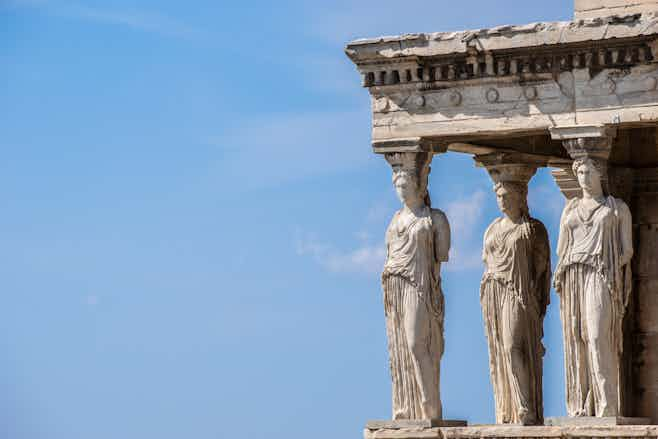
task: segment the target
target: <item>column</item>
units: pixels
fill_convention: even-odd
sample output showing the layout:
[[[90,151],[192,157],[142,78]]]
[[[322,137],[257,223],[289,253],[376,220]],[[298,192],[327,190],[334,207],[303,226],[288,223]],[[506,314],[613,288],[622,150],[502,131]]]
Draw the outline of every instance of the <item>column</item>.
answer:
[[[655,129],[623,130],[623,136],[615,140],[614,153],[622,165],[608,165],[608,189],[611,194],[624,200],[630,208],[632,216],[634,252],[632,263],[633,286],[624,321],[624,342],[622,362],[622,390],[621,413],[627,416],[650,419],[654,423],[658,423],[658,167],[658,152]],[[562,139],[574,159],[579,154],[592,153],[606,158],[607,145],[611,144],[614,131],[600,127],[568,127],[552,131],[553,137]],[[569,198],[581,195],[576,179],[567,164],[561,164],[562,169],[552,172],[563,193]],[[584,145],[580,152],[575,148],[579,143]],[[588,151],[588,144],[595,147],[592,151]],[[577,140],[583,134],[584,140]]]
[[[486,168],[494,184],[494,190],[501,215],[490,224],[485,233],[483,245],[483,257],[485,265],[480,294],[486,336],[488,341],[490,372],[496,408],[496,423],[502,424],[543,425],[543,405],[542,384],[544,348],[542,343],[543,333],[543,322],[550,299],[551,266],[550,261],[550,249],[547,230],[540,221],[530,216],[527,201],[528,183],[538,167],[546,164],[546,157],[533,160],[531,156],[514,153],[494,153],[475,157],[476,164]]]
[[[594,416],[605,417],[630,416],[632,411],[625,396],[634,399],[632,379],[634,351],[631,345],[635,316],[630,257],[633,252],[632,217],[629,205],[630,189],[627,169],[611,170],[608,163],[616,130],[602,126],[571,126],[550,129],[552,137],[561,141],[574,162],[572,167],[563,164],[562,169],[553,173],[562,191],[570,200],[565,206],[560,227],[560,235],[557,250],[559,261],[555,271],[554,284],[559,297],[565,350],[567,412],[570,417]]]
[[[386,232],[387,257],[382,275],[382,282],[390,367],[392,383],[392,421],[372,421],[367,424],[367,429],[398,428],[402,426],[425,427],[453,425],[465,425],[465,421],[447,421],[443,419],[440,391],[440,362],[444,349],[444,300],[440,272],[442,263],[448,260],[450,244],[450,230],[447,218],[441,210],[432,207],[428,190],[428,179],[433,153],[446,150],[422,138],[409,138],[373,144],[374,151],[383,155],[392,168],[392,182],[402,207],[394,214]]]

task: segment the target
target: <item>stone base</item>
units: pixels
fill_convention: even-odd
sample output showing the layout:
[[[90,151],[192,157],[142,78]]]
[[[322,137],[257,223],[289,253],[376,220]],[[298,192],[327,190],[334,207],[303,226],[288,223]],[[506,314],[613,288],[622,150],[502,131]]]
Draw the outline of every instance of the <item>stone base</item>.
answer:
[[[436,427],[459,427],[466,426],[467,422],[463,420],[451,420],[436,419],[432,420],[369,420],[366,424],[366,429],[370,430],[387,429],[396,430],[409,428],[410,429],[435,428]]]
[[[417,427],[364,429],[364,439],[578,439],[582,438],[593,439],[656,439],[658,435],[658,426],[651,425],[591,426],[530,426],[508,425],[475,425],[463,427]]]
[[[651,418],[631,417],[550,417],[545,420],[545,426],[589,426],[593,427],[600,426],[612,426],[635,425],[651,425]]]

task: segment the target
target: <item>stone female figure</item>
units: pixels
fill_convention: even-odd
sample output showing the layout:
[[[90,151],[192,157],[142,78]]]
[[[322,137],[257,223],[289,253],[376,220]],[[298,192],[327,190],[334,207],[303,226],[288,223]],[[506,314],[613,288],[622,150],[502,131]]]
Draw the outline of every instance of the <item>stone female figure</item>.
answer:
[[[565,349],[567,411],[569,416],[619,416],[619,389],[620,359],[623,341],[622,322],[631,289],[630,261],[633,254],[632,243],[632,219],[627,205],[621,200],[604,194],[601,181],[605,171],[605,163],[597,159],[586,158],[574,160],[573,169],[582,190],[582,197],[571,199],[566,205],[561,218],[558,251],[559,260],[554,279],[555,288],[561,300],[560,307]]]
[[[543,321],[549,301],[550,281],[550,265],[548,236],[545,228],[541,222],[529,216],[527,204],[527,180],[523,182],[499,182],[494,186],[498,204],[503,216],[495,220],[486,230],[483,247],[483,259],[486,267],[481,284],[480,298],[488,343],[491,379],[494,390],[497,423],[510,423],[530,425],[543,423],[542,375],[542,365],[544,350],[542,343],[543,331]]]
[[[393,183],[403,206],[394,216],[386,232],[387,257],[382,277],[390,364],[393,386],[393,419],[441,419],[442,414],[439,388],[440,364],[444,343],[443,335],[444,301],[441,288],[440,263],[447,260],[450,243],[450,232],[448,222],[442,211],[431,208],[427,191],[427,180],[431,155],[424,153],[396,153],[385,156],[393,166]]]

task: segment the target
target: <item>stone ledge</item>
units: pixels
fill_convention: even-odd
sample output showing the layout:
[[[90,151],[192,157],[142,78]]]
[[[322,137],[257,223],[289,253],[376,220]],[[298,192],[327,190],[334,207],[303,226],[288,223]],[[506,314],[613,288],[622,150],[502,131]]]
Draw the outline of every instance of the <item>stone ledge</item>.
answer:
[[[432,438],[447,439],[479,439],[494,438],[499,439],[520,438],[572,438],[576,439],[587,438],[658,438],[658,425],[590,426],[527,426],[505,425],[475,425],[467,427],[454,427],[420,428],[364,430],[364,439],[428,439]]]
[[[651,419],[644,417],[624,417],[620,416],[614,417],[601,417],[585,416],[583,417],[552,417],[546,418],[545,423],[546,426],[583,426],[592,427],[611,426],[634,425],[651,425]]]
[[[574,16],[576,20],[617,15],[644,13],[658,10],[658,0],[575,0],[574,5]]]
[[[376,430],[385,429],[389,430],[410,429],[424,429],[438,427],[463,427],[467,425],[467,422],[463,420],[448,420],[442,419],[412,420],[405,419],[401,420],[371,420],[366,423],[366,429],[371,430]]]
[[[508,25],[491,28],[454,32],[421,33],[360,39],[348,43],[345,50],[354,63],[393,60],[406,57],[422,57],[453,56],[457,54],[469,54],[476,46],[478,52],[519,49],[537,49],[547,45],[562,45],[614,39],[646,37],[658,34],[658,17],[655,12],[642,15],[635,14],[566,22],[545,22],[514,26]]]

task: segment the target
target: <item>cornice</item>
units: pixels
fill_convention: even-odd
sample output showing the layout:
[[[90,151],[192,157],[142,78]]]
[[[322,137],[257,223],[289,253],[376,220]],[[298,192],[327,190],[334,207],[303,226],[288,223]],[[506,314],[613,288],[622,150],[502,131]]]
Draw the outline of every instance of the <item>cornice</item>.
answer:
[[[428,89],[445,87],[473,80],[515,78],[526,80],[554,77],[562,72],[586,68],[593,70],[612,68],[629,68],[636,65],[652,63],[658,59],[658,17],[653,14],[623,16],[603,19],[583,20],[573,22],[538,23],[522,26],[505,26],[473,31],[407,35],[355,41],[347,45],[346,52],[362,74],[363,86],[383,91],[390,87]]]

